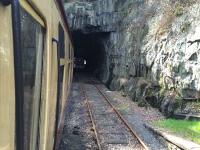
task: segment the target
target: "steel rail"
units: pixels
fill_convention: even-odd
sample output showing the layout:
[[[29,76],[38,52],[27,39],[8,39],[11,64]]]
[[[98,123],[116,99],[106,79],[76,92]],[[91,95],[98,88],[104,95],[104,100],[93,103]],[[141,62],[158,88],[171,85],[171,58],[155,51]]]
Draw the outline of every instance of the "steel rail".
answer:
[[[83,89],[83,85],[80,85],[80,88],[84,98],[86,100],[86,104],[89,112],[90,119],[92,123],[93,129],[96,137],[97,143],[99,150],[102,150],[99,138],[97,132],[96,126],[94,120],[94,118],[92,114],[91,107],[89,103],[88,97],[86,93]]]
[[[145,150],[149,150],[148,146],[146,145],[138,135],[132,128],[129,124],[123,117],[121,114],[114,106],[110,101],[107,95],[103,92],[102,91],[97,85],[93,84],[94,86],[104,98],[109,104],[121,120],[129,130],[131,134],[135,137],[136,137],[139,142],[144,148]]]

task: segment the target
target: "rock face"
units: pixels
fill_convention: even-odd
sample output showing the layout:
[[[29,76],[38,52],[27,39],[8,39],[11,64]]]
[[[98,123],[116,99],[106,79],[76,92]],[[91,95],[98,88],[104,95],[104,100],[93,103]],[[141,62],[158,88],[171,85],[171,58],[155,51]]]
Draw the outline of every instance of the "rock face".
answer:
[[[101,0],[97,1],[73,1],[66,3],[65,7],[69,22],[70,26],[73,30],[80,30],[85,33],[100,32],[105,32],[116,31],[116,24],[118,20],[119,22],[119,15],[116,9],[116,0]]]
[[[84,0],[80,1],[70,0],[65,3],[65,8],[72,31],[79,30],[85,34],[100,32],[108,32],[110,36],[103,41],[106,54],[106,61],[101,76],[101,80],[109,85],[111,89],[123,90],[126,94],[130,96],[135,100],[139,101],[141,98],[148,102],[149,92],[150,91],[150,97],[153,96],[154,101],[158,101],[160,105],[164,105],[161,101],[167,99],[168,102],[170,96],[165,94],[172,90],[175,94],[175,97],[179,99],[182,97],[187,98],[196,98],[200,97],[200,23],[200,3],[195,0],[156,0],[158,1],[150,0],[92,0]],[[141,88],[138,83],[143,82],[148,82]]]

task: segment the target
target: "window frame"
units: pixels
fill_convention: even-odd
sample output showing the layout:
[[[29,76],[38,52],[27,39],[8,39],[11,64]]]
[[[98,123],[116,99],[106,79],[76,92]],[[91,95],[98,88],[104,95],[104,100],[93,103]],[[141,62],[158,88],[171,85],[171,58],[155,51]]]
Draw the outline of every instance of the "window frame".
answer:
[[[45,32],[46,28],[45,23],[42,18],[39,14],[29,2],[25,0],[13,0],[11,7],[12,7],[12,18],[13,38],[13,43],[14,59],[15,79],[15,140],[15,146],[16,150],[24,150],[24,120],[23,122],[24,117],[23,113],[24,107],[23,109],[24,99],[23,80],[22,63],[22,59],[21,40],[21,35],[20,31],[21,27],[20,10],[22,8],[42,27],[44,31],[43,38],[43,55],[44,55],[46,41],[45,42],[46,36]],[[41,83],[41,91],[40,95],[42,95],[43,87]],[[42,71],[42,75],[41,77],[43,81],[43,68]],[[40,104],[40,108],[39,113],[41,112],[41,102]],[[42,55],[43,63],[44,61],[44,56],[43,57]],[[38,123],[40,127],[40,120]],[[42,69],[43,67],[44,69],[44,62],[43,65]],[[39,116],[38,120],[40,118],[40,114]]]
[[[57,69],[58,67],[57,76],[58,74],[57,83],[57,90],[56,107],[55,115],[54,136],[54,141],[58,141],[57,140],[57,133],[59,129],[61,122],[61,117],[62,105],[63,91],[64,85],[63,83],[65,78],[66,64],[66,60],[65,62],[66,56],[66,51],[65,42],[66,38],[65,31],[60,21],[57,27],[58,31],[58,40],[53,39],[53,42],[56,42],[57,46]],[[64,55],[61,56],[61,50],[63,51]],[[56,142],[54,144],[54,150],[56,146]],[[63,40],[62,41],[62,42],[59,41]],[[63,71],[60,70],[64,69],[63,70]]]
[[[33,8],[26,0],[19,0],[19,3],[22,8],[28,13],[30,14],[28,15],[30,15],[44,28],[45,28],[45,24],[43,20],[39,15]]]

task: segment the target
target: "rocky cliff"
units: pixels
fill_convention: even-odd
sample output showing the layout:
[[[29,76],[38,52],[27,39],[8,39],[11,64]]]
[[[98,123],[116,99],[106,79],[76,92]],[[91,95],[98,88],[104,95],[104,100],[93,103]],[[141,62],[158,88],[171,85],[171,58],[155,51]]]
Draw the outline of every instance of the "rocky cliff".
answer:
[[[200,40],[200,3],[195,0],[158,0],[156,1],[150,0],[82,0],[78,1],[72,0],[65,1],[65,8],[72,31],[80,31],[85,34],[96,33],[101,32],[108,33],[108,37],[102,40],[106,55],[105,63],[101,69],[101,79],[104,83],[108,84],[111,89],[123,91],[124,95],[130,96],[133,100],[138,101],[140,105],[149,105],[160,108],[163,113],[170,116],[178,105],[179,107],[184,101],[200,99],[200,48],[199,44]]]

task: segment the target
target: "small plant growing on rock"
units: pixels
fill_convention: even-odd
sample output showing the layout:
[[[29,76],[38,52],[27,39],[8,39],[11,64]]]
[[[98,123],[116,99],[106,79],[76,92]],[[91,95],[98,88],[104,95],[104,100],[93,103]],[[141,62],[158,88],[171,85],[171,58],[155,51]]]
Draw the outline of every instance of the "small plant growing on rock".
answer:
[[[176,3],[174,11],[175,16],[179,17],[179,16],[183,15],[184,11],[184,8],[182,4],[180,3]]]
[[[194,4],[198,2],[198,0],[178,0],[179,3],[183,3],[181,4],[185,7],[189,7]]]
[[[165,88],[161,88],[159,92],[159,96],[161,97],[162,95],[163,97],[166,92],[166,89]]]
[[[191,23],[189,22],[185,22],[181,27],[181,32],[183,33],[187,32],[189,28],[191,25]]]
[[[138,106],[141,107],[145,107],[147,109],[149,109],[147,108],[151,106],[150,105],[145,99],[146,98],[143,98],[138,101]]]
[[[183,100],[182,102],[182,98],[178,92],[175,96],[176,104],[175,102],[175,107],[176,109],[180,107],[181,105],[182,107]]]

